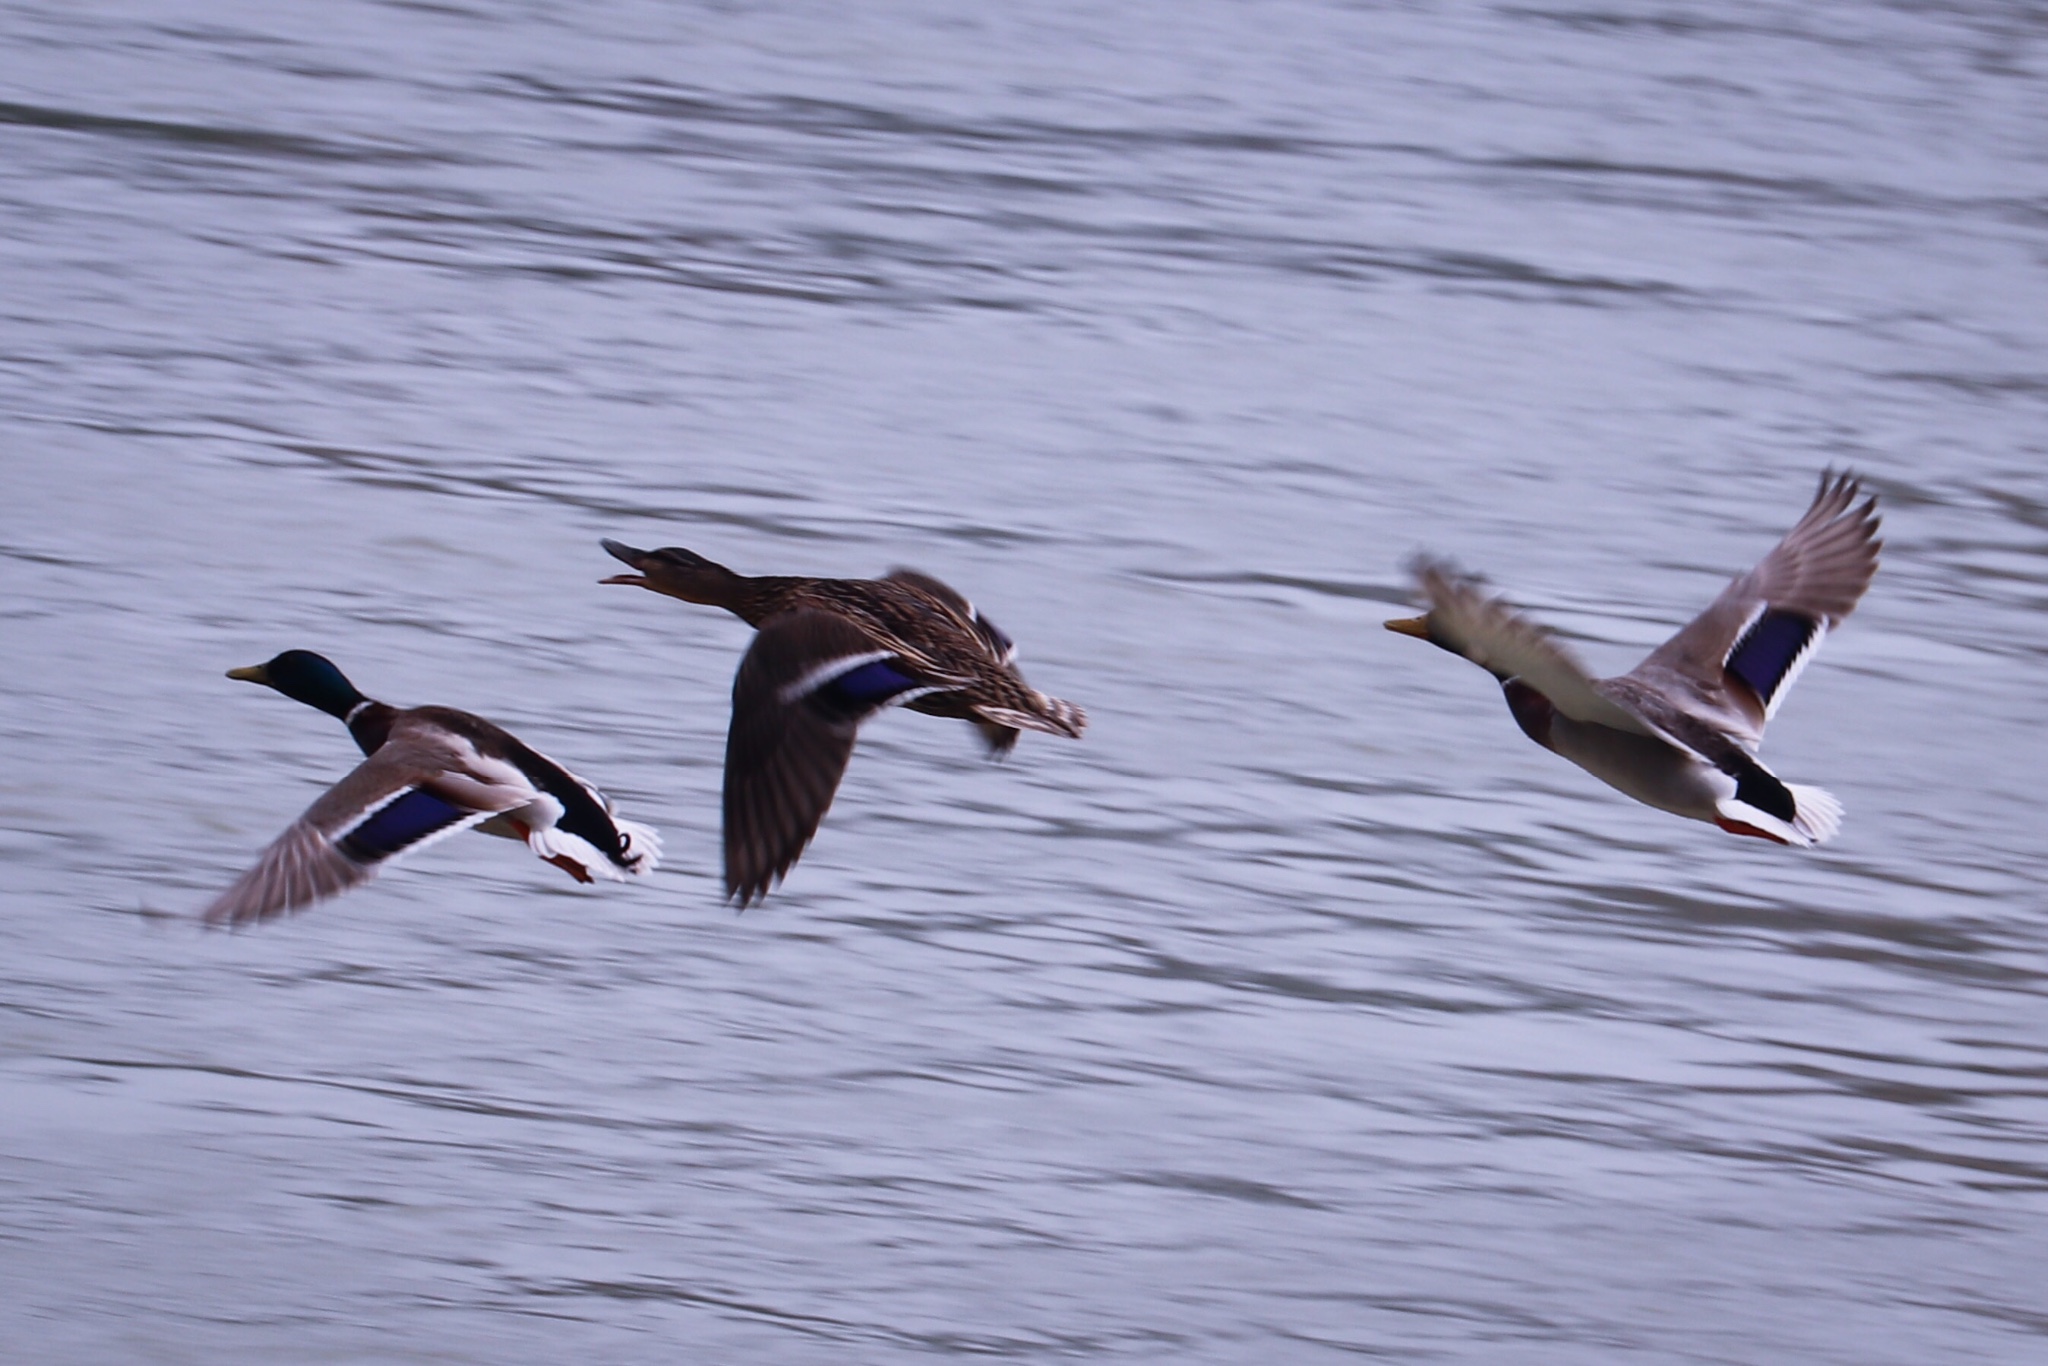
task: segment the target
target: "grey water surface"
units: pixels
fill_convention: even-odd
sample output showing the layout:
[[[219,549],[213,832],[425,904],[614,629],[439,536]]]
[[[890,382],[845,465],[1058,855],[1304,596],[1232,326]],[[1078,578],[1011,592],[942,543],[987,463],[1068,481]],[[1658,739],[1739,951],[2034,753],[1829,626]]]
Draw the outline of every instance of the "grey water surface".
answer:
[[[34,2],[0,4],[0,1354],[36,1362],[828,1363],[913,1361],[1999,1363],[2048,1361],[2048,685],[2048,11],[2033,0],[1503,3],[448,3]],[[1379,625],[1407,607],[1406,557],[1450,553],[1619,672],[1769,548],[1830,465],[1855,467],[1883,499],[1885,567],[1775,721],[1766,759],[1845,802],[1842,837],[1809,853],[1739,839],[1632,804],[1522,738],[1483,673]],[[717,797],[738,620],[599,580],[602,538],[687,546],[746,571],[868,575],[905,563],[954,581],[1018,640],[1032,682],[1090,709],[1083,742],[1034,735],[993,765],[962,724],[894,713],[870,726],[823,832],[781,892],[742,916],[718,900]],[[645,884],[581,888],[502,840],[451,839],[348,897],[251,934],[204,933],[190,920],[353,756],[329,718],[221,675],[293,645],[326,651],[373,696],[474,708],[575,767],[667,836],[668,862]]]

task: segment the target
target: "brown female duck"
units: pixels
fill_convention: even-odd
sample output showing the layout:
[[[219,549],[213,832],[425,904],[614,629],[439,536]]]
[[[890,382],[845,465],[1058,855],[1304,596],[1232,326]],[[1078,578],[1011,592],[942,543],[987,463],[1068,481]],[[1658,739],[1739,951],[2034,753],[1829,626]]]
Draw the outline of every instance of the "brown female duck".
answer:
[[[603,579],[729,610],[759,631],[737,669],[725,764],[723,805],[725,890],[743,906],[762,897],[798,860],[832,802],[862,722],[891,705],[974,723],[994,756],[1009,752],[1022,729],[1078,738],[1086,722],[1081,708],[1031,688],[1015,666],[1015,644],[960,593],[931,576],[901,568],[874,580],[741,575],[683,548],[641,550],[607,539],[604,549],[636,571]]]

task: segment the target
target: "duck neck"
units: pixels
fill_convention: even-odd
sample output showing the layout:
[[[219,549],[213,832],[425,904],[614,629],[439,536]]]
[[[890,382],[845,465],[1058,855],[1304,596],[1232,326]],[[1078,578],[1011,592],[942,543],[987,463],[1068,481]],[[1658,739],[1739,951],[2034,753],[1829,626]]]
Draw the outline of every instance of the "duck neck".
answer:
[[[717,585],[718,595],[697,600],[724,608],[755,626],[784,609],[794,592],[813,581],[805,578],[784,576],[744,576],[728,572],[727,578]]]
[[[364,698],[343,718],[351,735],[365,755],[374,754],[388,739],[397,710],[387,704]]]
[[[1529,738],[1546,748],[1552,748],[1551,732],[1555,714],[1555,706],[1547,696],[1518,678],[1510,677],[1502,681],[1503,693],[1515,720]]]

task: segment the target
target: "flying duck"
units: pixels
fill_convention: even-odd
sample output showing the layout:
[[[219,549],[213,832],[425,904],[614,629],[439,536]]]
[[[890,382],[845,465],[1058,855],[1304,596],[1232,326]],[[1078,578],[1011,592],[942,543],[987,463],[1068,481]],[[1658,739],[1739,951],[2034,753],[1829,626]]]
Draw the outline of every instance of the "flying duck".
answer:
[[[604,794],[492,723],[462,710],[433,706],[399,709],[363,696],[331,661],[311,651],[289,650],[260,665],[230,670],[227,677],[265,685],[342,720],[367,757],[311,805],[203,915],[208,923],[237,925],[271,918],[359,885],[392,860],[468,827],[524,841],[535,854],[582,882],[647,875],[659,860],[660,837],[644,825],[617,818]]]
[[[761,898],[796,862],[831,804],[863,721],[891,705],[974,723],[994,757],[1009,753],[1022,729],[1078,738],[1086,722],[1081,708],[1028,687],[1015,665],[1015,644],[959,592],[930,576],[900,567],[877,580],[741,575],[683,548],[642,550],[606,539],[604,549],[637,572],[602,579],[728,610],[758,629],[737,670],[725,761],[723,803],[725,888],[742,908]]]
[[[1561,642],[1440,560],[1420,557],[1412,568],[1429,611],[1385,625],[1467,658],[1495,676],[1517,723],[1530,738],[1640,802],[1739,834],[1804,847],[1827,841],[1839,830],[1842,805],[1822,788],[1782,782],[1756,758],[1765,727],[1827,634],[1853,612],[1880,563],[1876,501],[1849,473],[1827,472],[1806,514],[1755,568],[1733,580],[1708,608],[1625,675],[1597,680]]]

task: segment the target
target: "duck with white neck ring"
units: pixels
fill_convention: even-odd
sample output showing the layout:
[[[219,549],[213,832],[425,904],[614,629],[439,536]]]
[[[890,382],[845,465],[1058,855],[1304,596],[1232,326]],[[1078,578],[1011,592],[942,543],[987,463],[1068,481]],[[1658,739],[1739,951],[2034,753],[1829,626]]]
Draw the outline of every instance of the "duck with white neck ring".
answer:
[[[229,671],[229,678],[262,684],[342,720],[367,757],[311,805],[203,915],[207,923],[237,925],[265,920],[355,887],[395,859],[466,828],[522,840],[539,857],[584,882],[645,876],[657,865],[660,839],[650,827],[618,818],[602,792],[492,723],[465,711],[435,706],[400,709],[366,697],[325,657],[307,650],[287,650],[263,664]]]
[[[1825,842],[1838,832],[1843,808],[1822,788],[1782,782],[1757,757],[1766,726],[1827,634],[1851,614],[1870,584],[1880,563],[1876,502],[1850,473],[1825,473],[1809,510],[1755,568],[1733,580],[1707,608],[1627,674],[1599,680],[1558,640],[1440,560],[1420,557],[1413,567],[1427,614],[1385,622],[1388,629],[1427,641],[1482,666],[1499,682],[1515,720],[1530,738],[1640,802],[1735,833],[1805,848]]]

